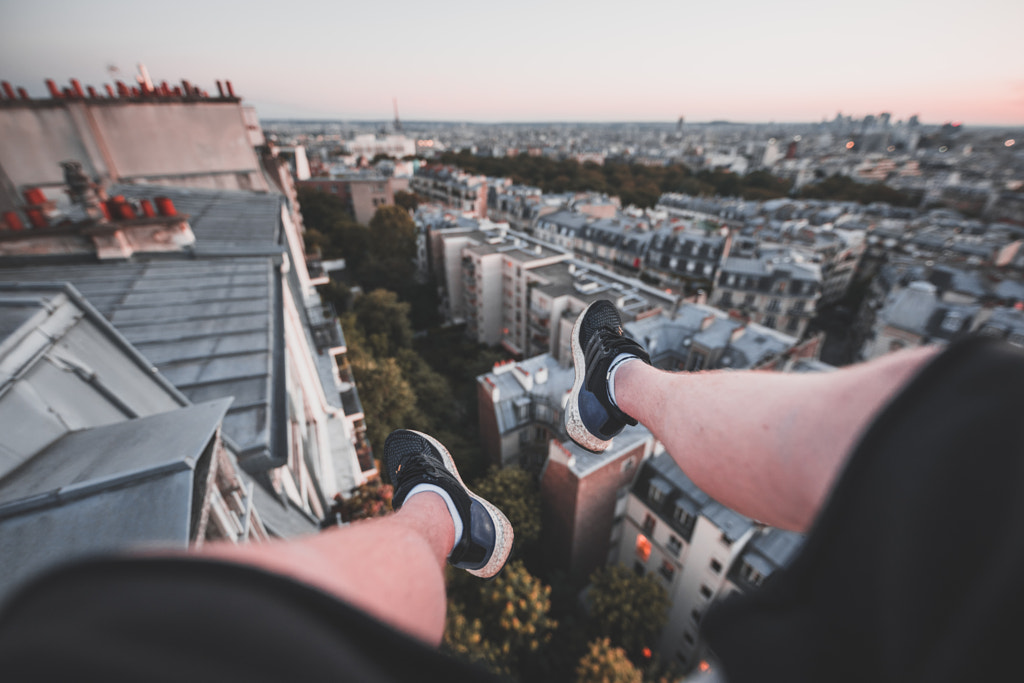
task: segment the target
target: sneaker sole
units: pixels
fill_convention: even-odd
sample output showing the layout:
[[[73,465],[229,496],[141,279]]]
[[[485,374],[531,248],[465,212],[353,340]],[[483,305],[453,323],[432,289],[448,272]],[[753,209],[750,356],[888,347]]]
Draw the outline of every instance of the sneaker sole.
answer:
[[[579,342],[579,335],[583,320],[593,303],[577,317],[572,333],[571,344],[575,375],[573,386],[569,398],[565,414],[565,424],[568,435],[579,446],[593,453],[601,453],[611,445],[612,440],[603,440],[593,435],[584,425],[579,410],[578,403],[579,395],[585,376],[586,369],[584,352]]]
[[[407,430],[420,436],[429,442],[441,455],[446,469],[455,476],[459,483],[466,491],[469,496],[477,501],[487,510],[495,524],[495,547],[487,564],[478,569],[464,569],[470,573],[481,578],[490,578],[496,575],[505,564],[510,553],[514,537],[513,527],[505,515],[496,507],[488,501],[473,493],[463,482],[452,457],[445,446],[429,435],[412,430]]]

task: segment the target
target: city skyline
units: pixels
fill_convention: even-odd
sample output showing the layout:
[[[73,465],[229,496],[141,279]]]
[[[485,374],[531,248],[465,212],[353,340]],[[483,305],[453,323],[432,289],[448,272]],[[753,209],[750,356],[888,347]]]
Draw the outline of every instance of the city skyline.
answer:
[[[115,78],[131,82],[141,62],[157,81],[187,79],[212,92],[215,80],[231,80],[237,93],[264,118],[389,120],[396,98],[402,120],[497,122],[587,121],[660,121],[813,122],[843,114],[857,117],[891,111],[893,122],[916,115],[926,124],[960,120],[969,125],[1024,125],[1024,52],[1017,46],[1013,28],[1024,23],[1024,5],[1006,0],[982,0],[969,6],[914,0],[897,4],[868,0],[847,11],[790,0],[767,6],[746,0],[726,6],[652,2],[631,3],[626,14],[610,3],[591,3],[581,10],[529,1],[510,7],[481,6],[460,0],[429,9],[402,0],[387,9],[304,0],[284,6],[263,0],[209,4],[182,0],[172,8],[109,0],[84,5],[63,0],[25,4],[0,0],[0,12],[9,31],[0,51],[4,78],[35,96],[46,96],[45,78],[65,83],[69,77],[98,86]]]

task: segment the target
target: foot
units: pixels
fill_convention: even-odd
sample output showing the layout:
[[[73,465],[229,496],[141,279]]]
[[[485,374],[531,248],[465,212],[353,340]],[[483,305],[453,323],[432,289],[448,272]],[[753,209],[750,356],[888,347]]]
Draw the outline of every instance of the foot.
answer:
[[[612,303],[606,300],[598,300],[586,308],[577,319],[572,332],[571,343],[575,373],[575,379],[565,412],[565,424],[569,437],[580,446],[592,452],[602,452],[610,446],[613,438],[628,424],[633,426],[638,422],[618,408],[610,396],[608,376],[612,363],[622,354],[631,355],[650,365],[649,356],[640,344],[625,336],[618,311]]]
[[[479,577],[490,578],[499,572],[506,562],[512,546],[513,529],[505,515],[492,504],[469,491],[462,481],[451,455],[441,443],[427,435],[412,430],[396,430],[389,435],[384,446],[385,460],[394,488],[392,506],[397,511],[415,487],[421,484],[433,485],[444,491],[450,498],[449,508],[461,523],[461,532],[458,537],[448,559],[449,563]]]

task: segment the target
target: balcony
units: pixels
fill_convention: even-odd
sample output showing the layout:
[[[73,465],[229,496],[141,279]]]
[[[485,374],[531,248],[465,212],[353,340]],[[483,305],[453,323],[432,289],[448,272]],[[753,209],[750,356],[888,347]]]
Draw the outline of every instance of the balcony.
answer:
[[[310,283],[315,286],[326,284],[330,281],[330,277],[324,267],[319,254],[318,254],[307,259],[306,264],[308,274],[310,279]]]
[[[325,352],[340,353],[345,349],[345,339],[333,305],[327,302],[321,305],[308,307],[307,312],[311,334],[317,350],[321,354]]]

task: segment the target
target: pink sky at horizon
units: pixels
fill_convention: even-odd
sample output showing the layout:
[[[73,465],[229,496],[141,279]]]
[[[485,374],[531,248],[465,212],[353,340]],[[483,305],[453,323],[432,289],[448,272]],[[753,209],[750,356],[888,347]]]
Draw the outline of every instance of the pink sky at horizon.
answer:
[[[392,98],[397,98],[402,120],[515,121],[676,121],[800,122],[890,112],[896,121],[917,114],[924,123],[962,121],[967,125],[1024,126],[1024,57],[1016,28],[1024,24],[1024,4],[1014,0],[977,0],[968,6],[944,0],[868,0],[840,9],[807,0],[779,0],[771,5],[751,0],[694,5],[656,0],[638,0],[628,5],[600,0],[576,8],[524,0],[513,6],[484,6],[465,0],[451,0],[430,6],[397,0],[382,14],[377,6],[301,0],[283,4],[269,0],[209,2],[178,0],[174,9],[126,0],[38,0],[31,4],[0,0],[0,18],[8,28],[0,50],[0,77],[43,97],[45,77],[64,83],[71,77],[98,86],[111,80],[107,65],[117,65],[123,80],[133,79],[137,63],[144,63],[157,81],[188,79],[213,92],[215,79],[231,79],[237,92],[265,118],[392,119]]]

